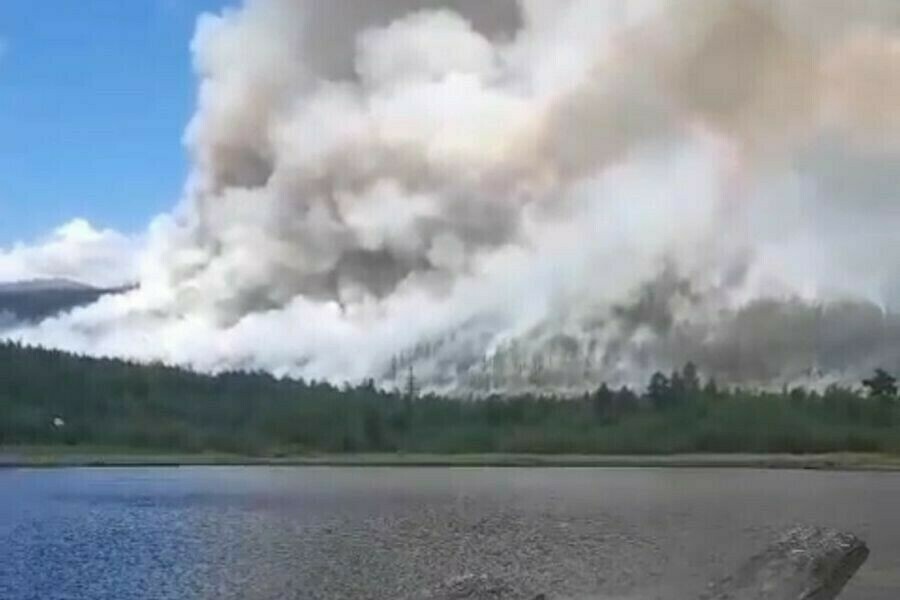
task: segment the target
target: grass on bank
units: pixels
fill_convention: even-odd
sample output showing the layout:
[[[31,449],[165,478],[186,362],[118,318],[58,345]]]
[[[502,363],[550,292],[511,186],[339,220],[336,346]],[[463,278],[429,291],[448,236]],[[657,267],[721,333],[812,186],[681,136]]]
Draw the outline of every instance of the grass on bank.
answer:
[[[852,471],[900,471],[900,455],[847,453],[811,454],[688,454],[666,455],[555,455],[513,454],[356,454],[279,456],[246,456],[218,453],[186,454],[158,451],[95,447],[91,448],[56,446],[42,447],[12,446],[0,448],[0,467],[28,468],[99,467],[184,467],[201,466],[226,467],[230,466],[307,467],[364,467],[519,468],[706,468],[793,469]]]

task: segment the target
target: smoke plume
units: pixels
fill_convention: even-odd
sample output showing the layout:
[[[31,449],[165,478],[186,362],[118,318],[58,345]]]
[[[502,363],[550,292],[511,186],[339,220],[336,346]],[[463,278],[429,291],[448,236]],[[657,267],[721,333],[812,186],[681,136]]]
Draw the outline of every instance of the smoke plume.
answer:
[[[280,374],[337,380],[373,377],[388,383],[409,365],[431,387],[443,389],[579,389],[603,380],[629,382],[690,360],[726,381],[763,383],[852,378],[874,365],[900,368],[900,319],[891,312],[900,298],[900,247],[895,243],[900,185],[900,10],[894,0],[697,0],[341,1],[247,0],[242,8],[200,18],[192,46],[200,100],[184,139],[195,165],[178,208],[154,221],[141,254],[140,288],[9,336],[83,351],[186,364],[200,369],[265,368]]]

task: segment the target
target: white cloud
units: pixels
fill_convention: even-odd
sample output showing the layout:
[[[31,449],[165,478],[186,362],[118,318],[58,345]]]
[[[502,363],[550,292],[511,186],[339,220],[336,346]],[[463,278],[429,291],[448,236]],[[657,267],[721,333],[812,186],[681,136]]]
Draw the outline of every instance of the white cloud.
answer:
[[[5,282],[47,278],[64,278],[98,286],[117,286],[135,281],[137,276],[137,257],[140,245],[140,241],[110,229],[97,229],[84,219],[75,219],[57,228],[48,236],[29,243],[20,242],[7,249],[0,248],[0,282]]]

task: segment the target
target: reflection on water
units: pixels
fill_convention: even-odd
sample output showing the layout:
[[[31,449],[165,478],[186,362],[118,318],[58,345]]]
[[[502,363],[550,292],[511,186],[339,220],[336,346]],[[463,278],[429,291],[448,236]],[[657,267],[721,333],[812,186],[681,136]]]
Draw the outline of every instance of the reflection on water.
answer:
[[[11,600],[152,599],[266,600],[364,598],[392,600],[412,595],[429,584],[456,575],[493,572],[555,597],[691,598],[708,580],[726,573],[793,523],[821,524],[855,531],[868,540],[873,555],[843,595],[850,600],[887,600],[900,594],[900,474],[787,471],[655,469],[514,469],[186,468],[179,469],[13,470],[0,472],[0,598]]]

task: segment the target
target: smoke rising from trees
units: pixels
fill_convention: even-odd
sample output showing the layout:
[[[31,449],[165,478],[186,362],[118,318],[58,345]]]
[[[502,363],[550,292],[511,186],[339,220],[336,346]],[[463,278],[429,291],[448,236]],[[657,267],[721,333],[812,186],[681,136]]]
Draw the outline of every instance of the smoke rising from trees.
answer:
[[[248,0],[242,8],[200,18],[192,47],[199,84],[199,106],[184,136],[194,167],[180,206],[152,223],[141,256],[140,289],[33,327],[10,332],[11,337],[70,349],[191,365],[200,369],[249,368],[334,380],[389,376],[398,361],[434,388],[581,388],[603,381],[645,380],[647,373],[692,361],[727,381],[771,383],[800,379],[839,379],[880,366],[900,368],[900,323],[890,312],[900,298],[896,231],[900,221],[900,11],[892,0],[851,3],[807,0],[598,1],[594,0],[300,2],[292,0]]]

